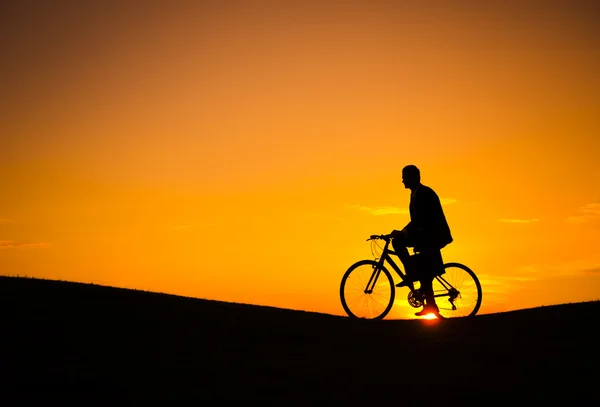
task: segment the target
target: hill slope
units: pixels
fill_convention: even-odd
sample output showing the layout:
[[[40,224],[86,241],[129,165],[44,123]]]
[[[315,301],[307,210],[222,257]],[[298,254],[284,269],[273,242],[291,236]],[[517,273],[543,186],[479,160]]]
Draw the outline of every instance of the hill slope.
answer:
[[[322,314],[186,298],[169,295],[83,284],[0,276],[1,369],[4,397],[22,400],[48,401],[75,398],[81,402],[142,403],[163,399],[170,402],[213,401],[237,402],[262,401],[286,405],[319,404],[326,402],[391,401],[395,404],[446,405],[483,404],[504,401],[520,404],[525,401],[600,401],[595,389],[599,362],[597,319],[600,302],[571,304],[481,316],[470,319],[439,321],[363,321]]]

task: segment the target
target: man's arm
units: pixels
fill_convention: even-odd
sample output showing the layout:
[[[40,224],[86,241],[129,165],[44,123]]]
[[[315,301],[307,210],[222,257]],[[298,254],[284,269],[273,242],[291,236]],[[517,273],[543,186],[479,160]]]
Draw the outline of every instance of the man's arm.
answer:
[[[409,233],[415,230],[416,229],[415,225],[412,220],[402,229],[403,234],[404,233]]]
[[[401,230],[393,230],[391,233],[392,237],[400,235],[407,235],[412,232],[414,228],[414,224],[411,219],[411,221]]]

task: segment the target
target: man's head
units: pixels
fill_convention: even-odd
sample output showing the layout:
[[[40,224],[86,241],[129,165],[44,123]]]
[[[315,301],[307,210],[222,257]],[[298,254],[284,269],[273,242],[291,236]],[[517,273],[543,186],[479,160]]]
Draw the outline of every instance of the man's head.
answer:
[[[418,168],[414,165],[408,165],[403,168],[402,173],[402,181],[405,187],[412,190],[418,185],[420,184],[420,172]]]

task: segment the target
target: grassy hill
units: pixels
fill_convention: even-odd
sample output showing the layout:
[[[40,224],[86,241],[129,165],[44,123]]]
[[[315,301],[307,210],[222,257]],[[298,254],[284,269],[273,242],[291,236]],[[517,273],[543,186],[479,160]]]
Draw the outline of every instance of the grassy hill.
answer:
[[[578,399],[598,403],[599,331],[597,327],[600,302],[569,304],[445,321],[363,321],[323,314],[204,300],[86,284],[0,276],[1,371],[2,401],[27,403],[73,400],[90,405],[155,403],[186,404],[191,402],[230,403],[263,402],[282,405],[370,402],[389,402],[399,405],[493,405],[505,401],[519,406],[531,401],[572,403]]]

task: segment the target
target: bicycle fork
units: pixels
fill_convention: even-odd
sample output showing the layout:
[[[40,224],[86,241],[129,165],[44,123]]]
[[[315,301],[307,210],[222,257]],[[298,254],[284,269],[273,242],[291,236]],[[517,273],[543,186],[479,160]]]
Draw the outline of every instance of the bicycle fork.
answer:
[[[373,267],[373,272],[365,288],[364,293],[367,294],[372,294],[374,288],[381,272],[381,265],[379,261],[377,265]]]

